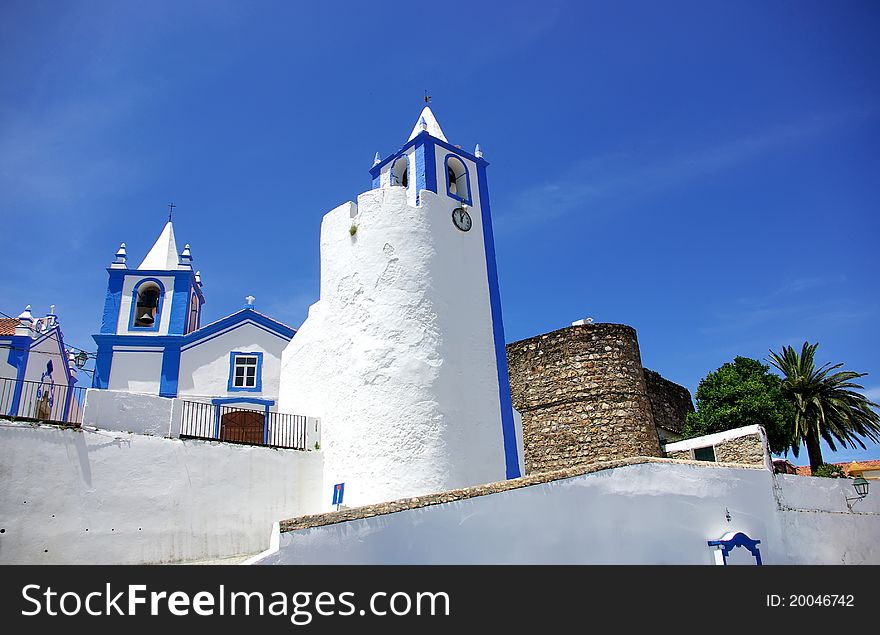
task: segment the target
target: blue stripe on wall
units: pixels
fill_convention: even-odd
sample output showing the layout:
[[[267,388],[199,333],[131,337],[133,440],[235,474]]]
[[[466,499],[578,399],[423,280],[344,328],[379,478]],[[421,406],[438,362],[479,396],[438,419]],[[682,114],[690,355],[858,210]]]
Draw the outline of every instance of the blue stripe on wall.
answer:
[[[113,353],[112,346],[99,346],[96,356],[95,369],[93,377],[92,388],[104,389],[108,389]]]
[[[185,332],[185,325],[188,309],[190,305],[189,301],[190,297],[191,284],[188,276],[175,275],[170,319],[168,335],[183,335]]]
[[[117,328],[121,303],[123,283],[127,270],[109,270],[109,280],[107,289],[100,333],[105,334],[112,334],[117,332]]]
[[[425,148],[424,143],[415,148],[415,166],[416,180],[415,184],[416,190],[416,205],[419,205],[421,191],[427,189],[426,184]]]
[[[435,146],[430,137],[427,137],[422,147],[424,155],[425,175],[425,189],[437,193],[436,151]]]
[[[164,348],[163,355],[161,373],[159,391],[159,396],[164,397],[176,397],[178,393],[178,387],[180,360],[180,346],[169,345]]]
[[[28,336],[12,336],[10,344],[10,348],[7,359],[8,364],[16,368],[16,380],[13,389],[13,393],[9,409],[7,414],[11,416],[15,416],[19,414],[19,409],[29,355],[32,339]]]
[[[491,312],[499,386],[503,441],[506,467],[506,474],[508,479],[520,477],[520,473],[514,420],[511,399],[499,287],[493,233],[487,185],[485,165],[478,165],[477,168],[484,241],[486,256]]]

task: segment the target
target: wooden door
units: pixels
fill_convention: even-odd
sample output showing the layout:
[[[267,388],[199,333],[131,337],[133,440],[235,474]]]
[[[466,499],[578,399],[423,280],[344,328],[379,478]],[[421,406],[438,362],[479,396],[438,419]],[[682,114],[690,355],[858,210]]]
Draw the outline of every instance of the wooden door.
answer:
[[[265,416],[263,412],[248,410],[237,410],[224,413],[221,417],[220,440],[256,444],[263,444]]]

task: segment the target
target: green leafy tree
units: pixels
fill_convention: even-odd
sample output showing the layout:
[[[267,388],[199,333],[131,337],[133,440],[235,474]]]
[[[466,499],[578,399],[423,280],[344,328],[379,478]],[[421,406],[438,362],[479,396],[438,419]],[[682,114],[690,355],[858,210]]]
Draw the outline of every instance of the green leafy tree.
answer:
[[[706,376],[700,383],[696,392],[696,412],[688,413],[684,427],[684,437],[691,437],[704,435],[756,424],[762,425],[766,430],[771,451],[777,454],[785,452],[791,446],[789,429],[794,419],[794,410],[781,392],[781,379],[770,371],[769,367],[754,359],[737,356],[733,363],[726,363]]]
[[[872,408],[879,407],[857,391],[864,389],[861,385],[851,382],[866,374],[849,371],[837,371],[843,364],[826,364],[816,369],[813,356],[818,345],[804,342],[800,355],[790,346],[783,347],[781,355],[770,350],[770,361],[783,375],[781,391],[794,409],[794,422],[790,438],[792,451],[797,457],[801,441],[806,445],[813,473],[823,465],[820,438],[827,442],[832,451],[836,450],[835,440],[844,447],[866,447],[861,437],[865,437],[875,442],[880,441],[880,417]]]

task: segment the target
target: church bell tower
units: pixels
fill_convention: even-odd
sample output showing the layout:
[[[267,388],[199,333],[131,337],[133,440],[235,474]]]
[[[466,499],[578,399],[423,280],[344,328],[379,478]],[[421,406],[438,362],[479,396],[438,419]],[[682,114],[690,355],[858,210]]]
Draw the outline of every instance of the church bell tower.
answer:
[[[473,154],[449,143],[430,108],[425,106],[404,146],[383,160],[377,154],[371,171],[372,189],[326,214],[321,226],[321,297],[283,355],[279,410],[321,417],[326,489],[342,481],[352,504],[365,504],[513,478],[522,475],[521,427],[511,405],[485,161],[478,145]]]

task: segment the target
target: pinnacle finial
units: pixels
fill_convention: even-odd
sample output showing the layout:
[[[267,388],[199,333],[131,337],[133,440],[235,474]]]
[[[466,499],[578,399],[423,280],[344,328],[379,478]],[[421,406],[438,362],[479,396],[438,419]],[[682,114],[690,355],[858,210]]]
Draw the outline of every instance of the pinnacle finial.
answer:
[[[382,162],[380,161],[382,160],[380,155],[378,151],[377,153],[376,151],[373,164],[375,166]]]
[[[31,324],[35,321],[31,312],[31,306],[29,303],[25,308],[23,312],[17,317],[23,325],[26,323]]]
[[[481,158],[483,157],[483,153],[482,151],[479,143],[477,143],[475,148],[475,152],[474,153],[476,157]]]
[[[248,309],[252,309],[254,308],[254,304],[255,298],[253,295],[249,295],[245,297],[246,303],[244,307],[244,308]]]

